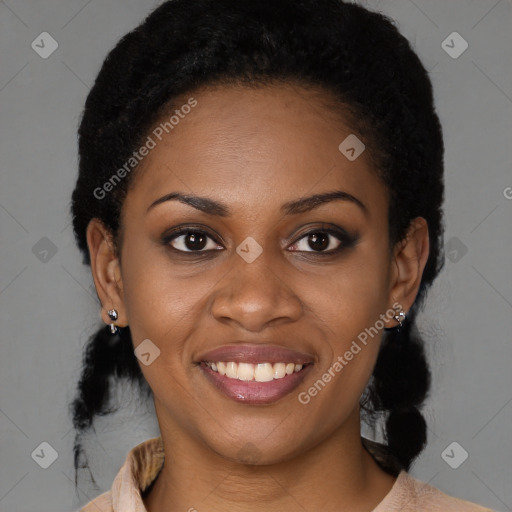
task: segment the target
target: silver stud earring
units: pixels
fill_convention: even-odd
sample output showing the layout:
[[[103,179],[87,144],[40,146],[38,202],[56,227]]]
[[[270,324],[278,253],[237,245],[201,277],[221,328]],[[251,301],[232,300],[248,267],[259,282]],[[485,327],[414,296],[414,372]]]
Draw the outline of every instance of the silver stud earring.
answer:
[[[113,323],[118,319],[118,313],[116,309],[112,309],[107,311],[107,313],[112,323],[109,324],[111,334],[115,334],[119,331],[118,327]]]
[[[394,320],[398,322],[399,325],[396,327],[401,328],[406,317],[405,311],[401,310],[394,315]]]

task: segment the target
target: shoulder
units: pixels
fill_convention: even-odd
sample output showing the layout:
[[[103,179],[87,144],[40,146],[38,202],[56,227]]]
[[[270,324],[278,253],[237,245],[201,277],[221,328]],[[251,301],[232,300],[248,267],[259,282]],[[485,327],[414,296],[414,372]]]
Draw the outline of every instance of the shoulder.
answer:
[[[416,479],[403,470],[399,475],[393,487],[390,492],[373,512],[388,512],[400,510],[402,512],[468,512],[496,512],[491,509],[478,504],[463,500],[446,494],[437,488],[426,483]]]
[[[111,491],[108,491],[100,495],[95,498],[78,511],[76,512],[113,512],[112,497]]]
[[[132,449],[128,454],[124,463],[115,477],[110,490],[100,495],[85,505],[77,512],[126,512],[145,511],[141,494],[156,478],[164,462],[164,450],[161,436],[144,441]]]

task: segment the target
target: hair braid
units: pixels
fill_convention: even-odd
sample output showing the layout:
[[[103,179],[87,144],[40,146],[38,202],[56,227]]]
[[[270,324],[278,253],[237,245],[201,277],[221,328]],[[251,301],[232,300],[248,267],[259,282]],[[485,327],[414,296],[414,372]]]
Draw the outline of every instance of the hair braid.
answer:
[[[95,416],[102,416],[110,414],[116,411],[117,407],[110,406],[111,392],[110,380],[114,377],[137,381],[139,387],[149,393],[150,389],[144,378],[134,352],[129,327],[120,328],[117,334],[111,334],[107,326],[102,326],[89,340],[84,350],[82,372],[77,387],[77,393],[70,406],[74,427],[76,431],[74,445],[74,458],[75,468],[85,468],[89,466],[81,444],[82,435],[92,426]],[[75,471],[75,483],[77,483],[77,475]]]
[[[430,387],[431,375],[421,339],[415,327],[415,314],[414,307],[409,313],[402,326],[386,332],[378,356],[370,386],[369,399],[373,407],[373,411],[388,413],[385,425],[385,435],[388,449],[391,459],[395,459],[403,469],[407,470],[426,444],[426,423],[419,409],[426,398]]]

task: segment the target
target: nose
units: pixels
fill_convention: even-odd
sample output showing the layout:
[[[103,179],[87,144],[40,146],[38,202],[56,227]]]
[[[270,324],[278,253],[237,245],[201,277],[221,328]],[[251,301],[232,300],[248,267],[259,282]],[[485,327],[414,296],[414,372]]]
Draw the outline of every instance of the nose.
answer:
[[[212,315],[219,321],[225,323],[234,323],[246,330],[252,332],[258,332],[263,330],[271,324],[293,322],[298,320],[303,310],[303,306],[298,296],[294,293],[290,284],[286,282],[287,277],[274,265],[273,267],[264,251],[259,257],[250,263],[246,262],[235,253],[234,257],[235,261],[233,268],[220,282],[219,287],[213,295],[211,306]]]

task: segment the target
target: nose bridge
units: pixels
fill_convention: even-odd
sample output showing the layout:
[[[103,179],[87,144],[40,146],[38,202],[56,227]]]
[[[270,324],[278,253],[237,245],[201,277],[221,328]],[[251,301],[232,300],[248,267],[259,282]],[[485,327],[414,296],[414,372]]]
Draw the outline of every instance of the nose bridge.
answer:
[[[235,276],[233,280],[233,291],[240,295],[249,296],[254,292],[260,299],[270,301],[282,287],[286,288],[286,283],[280,278],[276,274],[277,266],[274,259],[274,265],[276,268],[272,268],[273,264],[272,259],[268,251],[263,252],[252,261],[247,261],[242,257],[237,255],[233,264]],[[240,252],[247,249],[247,244],[240,244],[239,249]],[[251,247],[248,252],[252,251]]]
[[[286,282],[286,278],[275,263],[275,256],[268,251],[262,251],[255,259],[245,258],[246,254],[254,256],[256,249],[249,240],[241,243],[237,250],[233,255],[232,268],[221,282],[221,287],[215,295],[212,306],[212,315],[219,320],[231,319],[250,331],[258,331],[264,328],[269,323],[277,319],[296,320],[300,315],[302,307],[299,299],[294,293],[290,284]]]

